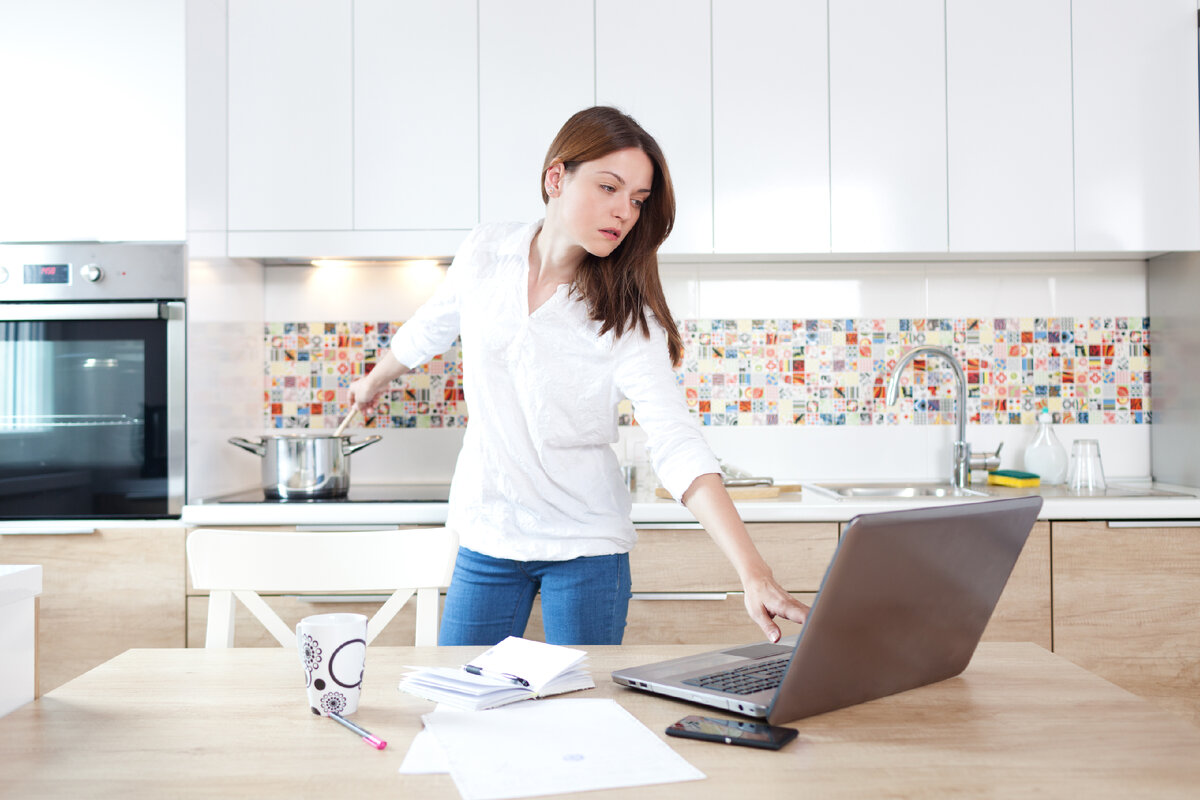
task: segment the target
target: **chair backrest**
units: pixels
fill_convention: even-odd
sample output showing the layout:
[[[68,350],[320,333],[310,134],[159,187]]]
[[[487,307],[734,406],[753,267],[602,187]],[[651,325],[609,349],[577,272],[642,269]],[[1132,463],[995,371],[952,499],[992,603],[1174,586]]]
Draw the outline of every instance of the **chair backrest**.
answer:
[[[417,597],[416,646],[437,645],[439,589],[449,586],[457,550],[457,535],[445,528],[420,528],[399,530],[292,532],[210,529],[196,529],[187,538],[187,556],[193,588],[210,591],[205,647],[233,647],[235,596],[284,647],[296,647],[295,633],[264,601],[258,592],[316,593],[327,592],[387,593],[391,595],[368,623],[368,645],[415,593]]]

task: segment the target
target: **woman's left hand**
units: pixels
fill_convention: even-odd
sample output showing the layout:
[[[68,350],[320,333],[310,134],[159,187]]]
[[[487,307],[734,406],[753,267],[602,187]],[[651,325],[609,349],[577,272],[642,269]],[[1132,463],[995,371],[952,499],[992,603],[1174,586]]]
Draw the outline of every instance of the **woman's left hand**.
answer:
[[[797,623],[804,623],[810,607],[799,602],[778,584],[770,574],[753,577],[743,583],[744,601],[748,614],[762,629],[770,641],[777,642],[781,637],[781,630],[774,620],[775,616]]]

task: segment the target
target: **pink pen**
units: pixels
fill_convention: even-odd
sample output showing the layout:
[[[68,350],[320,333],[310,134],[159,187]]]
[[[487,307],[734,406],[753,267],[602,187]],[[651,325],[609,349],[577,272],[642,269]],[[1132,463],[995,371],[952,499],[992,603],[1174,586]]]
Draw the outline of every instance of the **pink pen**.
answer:
[[[351,722],[345,718],[335,713],[330,712],[329,717],[353,732],[357,734],[366,742],[377,750],[382,750],[387,746],[387,742],[376,737],[364,729]]]

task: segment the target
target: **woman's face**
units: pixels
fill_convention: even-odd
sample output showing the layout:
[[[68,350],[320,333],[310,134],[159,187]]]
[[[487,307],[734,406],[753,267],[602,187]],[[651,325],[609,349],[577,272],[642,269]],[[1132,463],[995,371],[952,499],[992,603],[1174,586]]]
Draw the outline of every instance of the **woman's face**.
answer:
[[[547,172],[547,186],[552,202],[558,202],[559,217],[574,240],[592,255],[605,257],[612,253],[637,222],[643,205],[650,193],[654,174],[652,162],[644,152],[636,147],[616,151],[598,159],[581,163],[573,172],[568,173],[558,163]]]

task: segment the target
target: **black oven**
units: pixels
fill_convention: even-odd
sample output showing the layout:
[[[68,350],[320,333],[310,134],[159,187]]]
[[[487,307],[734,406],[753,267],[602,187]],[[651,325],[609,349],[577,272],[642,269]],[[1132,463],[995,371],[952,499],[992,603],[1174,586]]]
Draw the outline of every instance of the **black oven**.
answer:
[[[166,518],[180,515],[184,497],[185,321],[186,255],[182,244],[72,244],[0,245],[0,520]]]

